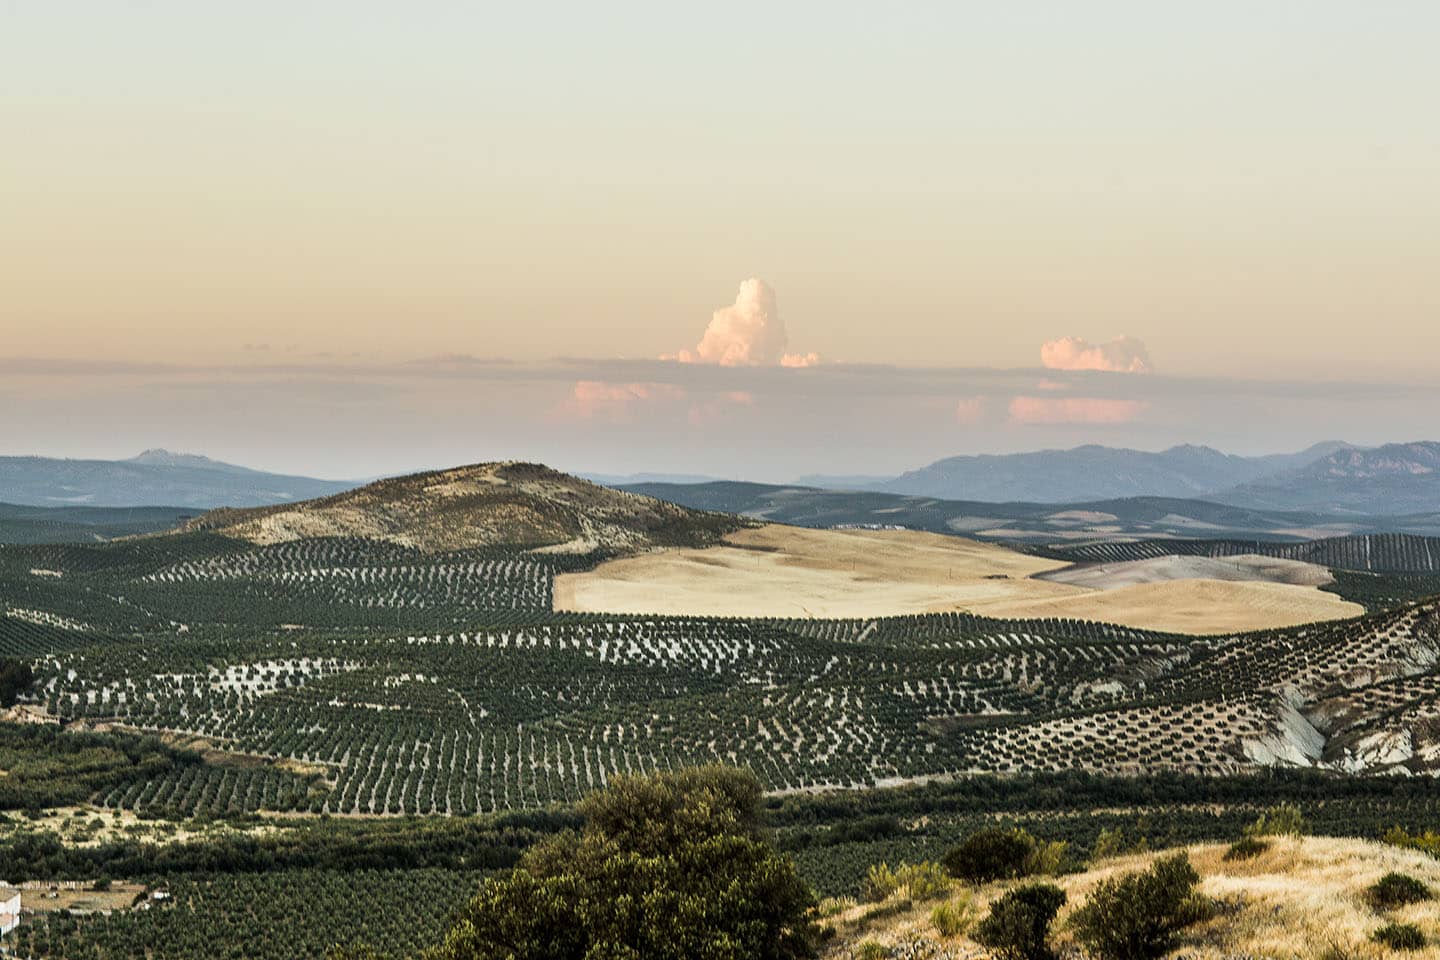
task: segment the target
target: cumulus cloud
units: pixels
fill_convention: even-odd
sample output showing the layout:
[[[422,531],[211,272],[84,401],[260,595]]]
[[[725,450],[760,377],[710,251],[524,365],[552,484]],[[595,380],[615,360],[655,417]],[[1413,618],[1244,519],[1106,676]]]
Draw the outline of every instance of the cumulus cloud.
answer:
[[[1010,402],[1009,415],[1012,423],[1027,425],[1084,424],[1118,424],[1131,422],[1139,417],[1146,405],[1144,401],[1104,398],[1068,397],[1064,398],[1023,396],[1017,396]]]
[[[1041,358],[1043,366],[1050,369],[1074,371],[1104,371],[1134,373],[1150,373],[1153,369],[1149,355],[1144,343],[1134,338],[1123,336],[1102,344],[1093,344],[1076,337],[1064,337],[1044,343],[1041,348]]]
[[[773,289],[757,277],[742,282],[733,304],[715,311],[700,341],[694,350],[683,350],[663,358],[688,363],[716,364],[722,366],[742,366],[779,365],[787,367],[805,367],[817,365],[821,361],[816,353],[787,353],[788,337],[779,314]]]

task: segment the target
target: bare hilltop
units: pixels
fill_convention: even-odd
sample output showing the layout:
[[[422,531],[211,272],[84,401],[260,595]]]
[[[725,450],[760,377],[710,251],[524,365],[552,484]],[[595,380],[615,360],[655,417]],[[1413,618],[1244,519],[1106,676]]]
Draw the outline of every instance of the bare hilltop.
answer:
[[[185,525],[184,531],[206,530],[263,545],[318,538],[360,538],[384,541],[433,553],[484,547],[507,547],[559,553],[629,553],[662,546],[701,547],[718,542],[725,534],[751,524],[741,518],[686,508],[647,496],[605,488],[535,463],[497,461],[387,479],[325,498],[269,507],[213,510]]]

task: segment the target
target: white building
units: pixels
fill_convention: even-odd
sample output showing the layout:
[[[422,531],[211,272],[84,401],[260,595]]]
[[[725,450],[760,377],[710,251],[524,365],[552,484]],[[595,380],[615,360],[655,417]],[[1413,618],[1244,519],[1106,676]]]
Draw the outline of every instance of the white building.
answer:
[[[17,889],[0,884],[0,936],[10,933],[18,926],[21,907],[21,892]]]

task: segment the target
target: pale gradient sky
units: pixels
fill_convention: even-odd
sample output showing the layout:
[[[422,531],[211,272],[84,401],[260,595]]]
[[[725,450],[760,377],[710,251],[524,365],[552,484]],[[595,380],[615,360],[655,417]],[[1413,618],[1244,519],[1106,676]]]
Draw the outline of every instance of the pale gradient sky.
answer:
[[[0,362],[0,451],[119,455],[131,445],[174,445],[291,469],[350,474],[514,453],[595,469],[842,469],[854,453],[837,445],[845,423],[868,430],[877,472],[948,453],[1098,440],[1153,446],[1195,439],[1237,449],[1294,447],[1335,435],[1362,442],[1419,437],[1434,420],[1440,369],[1440,6],[1432,2],[985,3],[550,4],[0,0]],[[598,411],[573,405],[573,384],[671,383],[674,370],[554,372],[552,358],[647,359],[695,347],[710,317],[752,275],[774,288],[792,348],[839,364],[885,364],[894,383],[923,381],[914,368],[1037,368],[1041,343],[1061,337],[1142,340],[1157,371],[1144,400],[1089,383],[1085,397],[1122,397],[1125,423],[1018,424],[1013,400],[1036,389],[956,382],[854,410],[837,403],[853,389],[801,379],[671,386]],[[375,366],[453,354],[514,359],[517,372],[467,389]],[[1412,389],[1399,400],[1303,398],[1302,385],[1335,381]],[[322,446],[278,438],[364,414],[374,440],[333,434]],[[43,360],[167,363],[186,373],[81,373]],[[451,436],[420,438],[416,418]],[[1300,385],[1277,400],[1263,383]],[[273,396],[304,397],[288,414]]]

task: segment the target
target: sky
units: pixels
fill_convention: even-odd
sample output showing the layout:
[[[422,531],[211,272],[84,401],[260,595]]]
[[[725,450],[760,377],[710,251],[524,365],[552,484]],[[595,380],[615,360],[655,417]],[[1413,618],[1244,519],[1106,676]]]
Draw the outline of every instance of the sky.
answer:
[[[1100,442],[1150,448],[1195,441],[1239,452],[1290,450],[1327,438],[1365,443],[1430,438],[1440,401],[1440,57],[1440,6],[1430,2],[996,3],[586,3],[176,2],[172,0],[0,0],[0,453],[116,457],[161,445],[298,473],[352,477],[485,459],[528,458],[598,472],[668,471],[783,480],[801,473],[890,473],[948,455]]]

